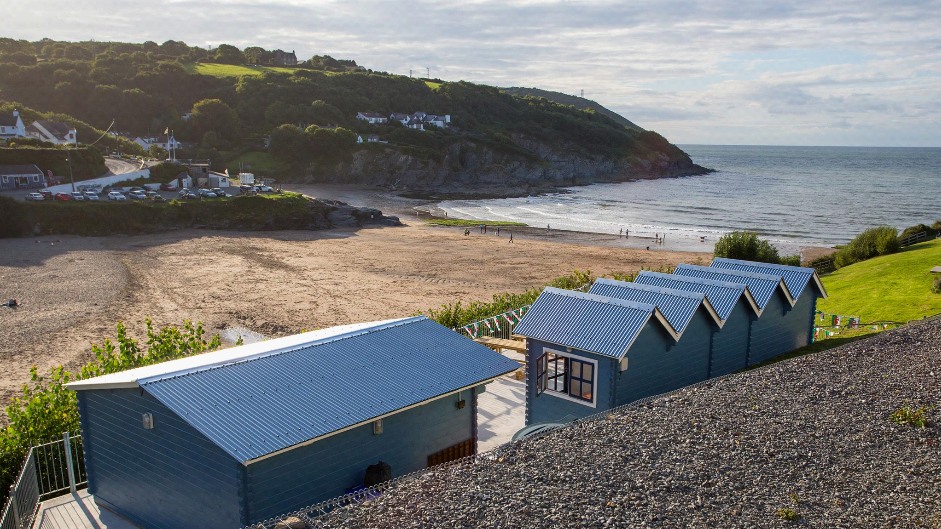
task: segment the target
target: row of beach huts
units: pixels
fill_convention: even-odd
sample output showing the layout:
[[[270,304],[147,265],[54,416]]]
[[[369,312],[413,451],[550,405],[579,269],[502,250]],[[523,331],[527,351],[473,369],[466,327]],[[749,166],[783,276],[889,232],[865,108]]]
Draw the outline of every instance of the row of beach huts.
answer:
[[[78,396],[89,490],[98,505],[120,514],[145,529],[189,527],[232,529],[263,521],[342,494],[364,483],[365,469],[382,461],[398,476],[476,453],[478,398],[488,382],[519,369],[521,364],[422,316],[336,327],[237,347],[71,383]],[[526,341],[526,425],[566,422],[766,361],[811,342],[816,299],[827,295],[813,269],[716,258],[710,267],[680,265],[673,275],[643,271],[633,283],[598,279],[587,293],[546,288],[515,328],[517,339]]]

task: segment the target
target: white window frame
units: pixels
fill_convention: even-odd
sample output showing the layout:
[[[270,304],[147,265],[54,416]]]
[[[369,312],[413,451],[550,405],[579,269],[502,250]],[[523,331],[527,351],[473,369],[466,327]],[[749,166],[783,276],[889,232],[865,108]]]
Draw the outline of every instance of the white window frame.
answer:
[[[536,359],[536,363],[540,362],[549,353],[586,363],[591,364],[593,372],[592,383],[592,400],[590,401],[570,396],[568,393],[563,393],[552,390],[547,387],[542,390],[537,396],[548,395],[557,398],[577,403],[592,408],[597,408],[598,396],[597,388],[599,375],[598,370],[598,361],[594,359],[554,349],[545,346],[542,351],[542,355]],[[570,363],[567,368],[566,377],[570,377],[571,371]],[[570,381],[567,380],[566,384],[567,392],[570,386]],[[546,372],[543,376],[547,376]]]

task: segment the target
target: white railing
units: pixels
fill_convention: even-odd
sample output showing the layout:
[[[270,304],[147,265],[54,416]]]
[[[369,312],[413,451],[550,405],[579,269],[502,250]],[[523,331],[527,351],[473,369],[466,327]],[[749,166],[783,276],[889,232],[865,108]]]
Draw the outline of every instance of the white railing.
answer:
[[[70,492],[74,493],[78,488],[87,484],[81,436],[74,436],[64,433],[62,439],[36,446],[30,447],[22,469],[15,483],[11,486],[6,505],[0,518],[0,529],[23,529],[31,527],[39,502],[45,499]]]

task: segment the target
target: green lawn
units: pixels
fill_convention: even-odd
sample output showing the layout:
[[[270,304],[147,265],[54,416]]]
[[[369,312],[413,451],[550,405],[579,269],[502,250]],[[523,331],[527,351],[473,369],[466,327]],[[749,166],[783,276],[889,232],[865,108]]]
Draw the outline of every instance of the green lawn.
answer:
[[[452,226],[471,227],[478,226],[482,224],[489,226],[526,226],[526,223],[506,221],[474,220],[470,219],[433,219],[426,222],[431,225]]]
[[[269,153],[257,151],[250,151],[230,160],[226,164],[232,174],[232,168],[237,168],[241,166],[245,172],[249,172],[259,176],[267,177],[277,175],[281,175],[288,170],[285,164],[279,162],[272,157]]]
[[[426,79],[425,83],[431,90],[436,91],[439,89],[442,83],[430,81],[427,81]]]
[[[941,265],[941,238],[909,247],[896,254],[881,256],[845,267],[823,277],[822,281],[830,298],[818,302],[817,308],[825,313],[860,317],[862,322],[886,321],[905,322],[936,314],[941,313],[941,294],[935,294],[931,290],[935,274],[928,272],[932,267]]]
[[[291,73],[295,71],[295,68],[279,67],[255,66],[249,66],[209,63],[189,63],[184,66],[189,73],[218,77],[236,77],[248,75],[255,76],[268,72],[274,72]]]

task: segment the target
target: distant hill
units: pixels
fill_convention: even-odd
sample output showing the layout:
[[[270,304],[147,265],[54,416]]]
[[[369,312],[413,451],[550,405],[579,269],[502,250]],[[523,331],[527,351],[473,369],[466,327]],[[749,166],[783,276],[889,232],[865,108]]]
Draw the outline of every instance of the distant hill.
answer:
[[[627,128],[639,132],[645,130],[626,118],[592,100],[567,94],[535,88],[517,87],[501,88],[501,90],[509,94],[519,97],[540,97],[559,104],[573,106],[578,109],[591,109],[610,118],[614,121],[621,124]]]
[[[518,196],[595,183],[702,174],[709,171],[693,163],[688,155],[654,131],[646,131],[592,101],[530,88],[523,95],[480,84],[416,78],[366,70],[354,61],[319,55],[301,61],[288,52],[222,44],[212,51],[174,41],[145,43],[28,41],[0,38],[0,96],[12,106],[67,115],[98,129],[107,128],[133,136],[159,136],[166,131],[184,144],[176,153],[178,158],[210,159],[215,170],[238,170],[249,159],[265,161],[264,167],[245,168],[285,182],[338,182],[382,186],[404,193],[429,196]],[[80,130],[80,138],[94,137]]]

